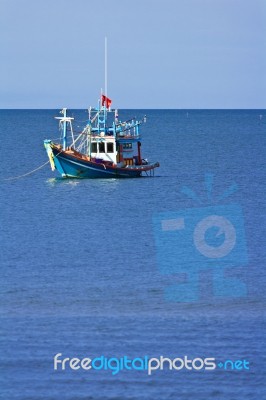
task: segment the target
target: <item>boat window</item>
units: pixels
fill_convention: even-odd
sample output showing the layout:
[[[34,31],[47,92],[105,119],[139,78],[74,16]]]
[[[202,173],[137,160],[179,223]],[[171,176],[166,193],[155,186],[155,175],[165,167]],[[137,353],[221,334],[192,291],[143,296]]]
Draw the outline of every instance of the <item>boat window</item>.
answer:
[[[126,143],[124,144],[123,145],[123,149],[132,149],[132,143]]]
[[[107,153],[113,153],[113,149],[114,149],[113,143],[109,143],[111,142],[107,143]]]
[[[93,153],[97,153],[97,143],[95,142],[94,141],[91,145],[91,152]]]
[[[99,145],[99,153],[105,153],[105,143],[104,142],[100,142]]]

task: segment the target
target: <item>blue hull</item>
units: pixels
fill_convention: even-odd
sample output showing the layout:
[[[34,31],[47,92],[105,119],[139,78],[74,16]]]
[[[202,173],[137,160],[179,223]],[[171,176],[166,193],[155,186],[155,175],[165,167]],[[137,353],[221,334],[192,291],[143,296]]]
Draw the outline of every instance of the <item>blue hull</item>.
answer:
[[[52,159],[55,167],[60,173],[62,177],[73,178],[89,178],[93,179],[102,178],[133,178],[140,177],[143,172],[153,171],[153,170],[160,165],[158,163],[145,165],[141,166],[135,166],[133,167],[129,166],[121,168],[115,166],[111,166],[82,159],[82,158],[61,150],[54,146],[51,142],[45,141],[45,146],[49,157],[51,162],[51,156],[49,156],[49,151],[52,155]]]

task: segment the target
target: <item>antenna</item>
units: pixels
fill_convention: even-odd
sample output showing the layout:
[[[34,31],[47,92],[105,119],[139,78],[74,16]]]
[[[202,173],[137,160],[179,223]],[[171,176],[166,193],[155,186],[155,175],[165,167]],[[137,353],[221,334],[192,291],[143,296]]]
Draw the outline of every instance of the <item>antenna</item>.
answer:
[[[105,95],[107,98],[107,37],[105,37]]]

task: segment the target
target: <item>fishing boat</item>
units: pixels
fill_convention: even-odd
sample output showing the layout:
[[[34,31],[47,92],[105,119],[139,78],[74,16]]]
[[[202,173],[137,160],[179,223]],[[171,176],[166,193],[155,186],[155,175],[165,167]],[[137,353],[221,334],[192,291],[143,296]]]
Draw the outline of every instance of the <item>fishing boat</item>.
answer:
[[[59,127],[61,134],[59,143],[55,143],[53,140],[47,139],[43,142],[49,159],[52,171],[56,170],[65,178],[132,178],[144,176],[154,176],[154,169],[160,166],[158,162],[150,162],[142,156],[140,126],[147,121],[145,115],[140,121],[135,118],[130,119],[123,122],[119,120],[118,110],[111,108],[112,100],[102,93],[96,108],[89,108],[88,113],[88,119],[84,128],[76,134],[73,129],[73,122],[74,118],[67,115],[67,110],[65,107],[61,112],[61,116],[55,117],[59,122]]]

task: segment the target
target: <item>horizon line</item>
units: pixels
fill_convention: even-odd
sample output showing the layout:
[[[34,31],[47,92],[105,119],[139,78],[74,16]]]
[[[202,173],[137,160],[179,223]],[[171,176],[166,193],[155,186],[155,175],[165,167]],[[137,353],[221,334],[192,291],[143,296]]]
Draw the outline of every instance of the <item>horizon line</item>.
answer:
[[[231,108],[233,107],[227,108],[197,108],[195,107],[189,108],[142,108],[144,107],[138,108],[131,107],[129,108],[120,108],[118,107],[119,110],[240,110],[238,111],[245,110],[261,110],[266,111],[266,108]],[[62,105],[61,107],[55,107],[49,108],[51,107],[45,108],[41,107],[31,108],[33,107],[25,108],[15,108],[11,107],[5,108],[0,108],[0,110],[6,111],[9,110],[53,110],[62,109]],[[76,110],[82,110],[90,108],[88,107],[84,107],[80,108],[74,107],[67,107],[67,109]],[[115,108],[111,110],[115,110],[117,108]]]

